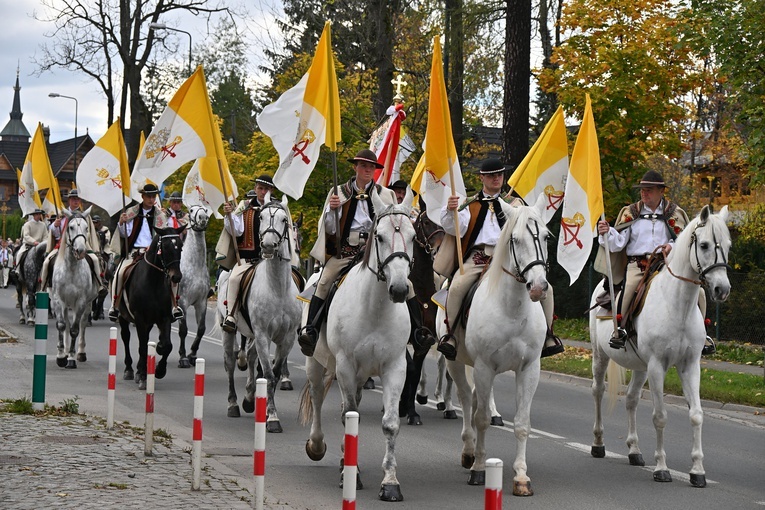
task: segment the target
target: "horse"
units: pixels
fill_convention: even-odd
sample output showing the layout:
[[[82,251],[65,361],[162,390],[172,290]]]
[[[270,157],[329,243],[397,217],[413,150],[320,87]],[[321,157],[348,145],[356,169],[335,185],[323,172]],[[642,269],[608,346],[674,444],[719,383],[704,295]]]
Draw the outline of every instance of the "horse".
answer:
[[[98,277],[91,266],[87,253],[90,230],[88,220],[91,208],[81,213],[73,213],[66,209],[62,210],[67,219],[65,228],[61,237],[61,248],[58,252],[52,275],[51,308],[56,318],[56,327],[58,331],[58,352],[56,361],[58,366],[73,369],[77,369],[77,361],[83,362],[87,360],[85,349],[85,336],[86,324],[91,304],[98,294],[99,288]],[[70,334],[68,356],[64,344],[64,334],[68,330]],[[75,343],[78,339],[77,354],[75,359]]]
[[[237,313],[237,322],[240,333],[248,339],[247,352],[248,377],[246,384],[246,394],[242,401],[242,409],[247,413],[252,413],[255,405],[255,367],[259,363],[267,383],[267,410],[266,431],[279,434],[283,431],[278,417],[274,399],[275,388],[297,336],[297,330],[300,324],[301,309],[297,296],[299,291],[292,277],[292,260],[293,256],[292,225],[286,195],[281,202],[270,201],[267,196],[265,205],[261,207],[259,235],[262,259],[253,270],[251,287],[242,298],[242,303]],[[224,364],[228,375],[229,387],[227,416],[232,417],[240,416],[234,382],[237,343],[236,334],[223,331]],[[220,295],[226,295],[229,273],[225,272],[219,279]],[[217,310],[218,323],[222,322],[226,312],[224,304],[219,299]],[[269,346],[272,341],[276,347],[273,365],[269,358]]]
[[[39,277],[47,251],[47,242],[42,242],[37,245],[32,247],[27,250],[22,263],[17,266],[18,275],[15,281],[17,296],[17,301],[20,312],[19,324],[24,324],[35,325],[36,311],[36,295],[39,285]],[[26,306],[23,300],[26,294]]]
[[[342,410],[343,422],[347,411],[357,411],[362,393],[362,386],[369,376],[379,375],[383,385],[383,407],[382,429],[385,437],[386,451],[382,465],[384,474],[378,498],[385,501],[402,501],[403,497],[396,475],[395,443],[399,430],[398,404],[406,376],[406,350],[411,327],[408,310],[405,302],[410,289],[408,278],[411,267],[415,232],[410,219],[412,193],[409,189],[402,204],[387,206],[374,191],[371,196],[376,216],[362,262],[351,269],[338,289],[330,306],[326,323],[322,329],[314,356],[306,359],[307,384],[303,389],[300,400],[301,417],[304,424],[311,418],[310,436],[306,444],[306,453],[311,460],[320,461],[326,452],[326,446],[321,428],[321,411],[323,402],[334,372],[340,387],[343,401]],[[357,487],[361,485],[360,478],[356,478]]]
[[[198,205],[192,205],[189,211],[189,219],[191,230],[187,234],[182,253],[180,265],[181,272],[184,276],[179,285],[179,295],[178,306],[184,311],[184,316],[179,322],[179,368],[188,368],[195,364],[199,345],[206,329],[206,314],[207,304],[210,288],[210,281],[207,263],[207,256],[205,234],[209,221],[210,213],[205,207]],[[191,346],[189,356],[186,355],[186,338],[188,331],[186,310],[191,306],[194,308],[197,325],[196,336]]]
[[[727,274],[727,259],[732,240],[726,224],[728,213],[727,206],[715,215],[710,206],[704,206],[698,216],[692,220],[678,236],[664,266],[650,282],[642,310],[633,320],[636,339],[630,339],[623,350],[609,347],[609,340],[613,332],[612,322],[598,317],[602,313],[595,304],[595,297],[603,291],[603,284],[597,286],[591,302],[593,308],[590,312],[590,333],[593,340],[593,378],[592,391],[595,401],[594,440],[590,455],[597,458],[605,457],[601,408],[605,374],[608,369],[610,401],[615,402],[618,386],[616,364],[633,372],[626,394],[626,408],[628,412],[628,432],[626,443],[629,449],[628,459],[631,465],[641,466],[645,464],[639,448],[636,427],[636,411],[642,387],[648,379],[653,402],[653,420],[657,441],[653,479],[658,482],[672,482],[667,466],[664,445],[664,429],[668,420],[663,398],[664,379],[669,368],[676,366],[688,407],[692,431],[690,483],[695,487],[706,487],[702,447],[702,430],[703,414],[699,397],[701,351],[705,341],[704,320],[698,306],[699,286],[705,286],[714,302],[722,302],[728,298],[731,286]]]
[[[172,297],[171,282],[178,283],[182,278],[180,263],[182,248],[180,234],[186,227],[156,229],[152,241],[125,281],[119,305],[119,318],[120,332],[125,351],[123,380],[135,380],[141,390],[146,389],[146,370],[149,336],[151,330],[155,324],[159,331],[159,341],[155,350],[161,357],[155,368],[155,377],[160,380],[166,375],[167,359],[172,349],[171,334],[172,310]],[[131,321],[135,326],[139,342],[139,359],[134,374],[130,349],[130,336],[129,325]]]
[[[481,485],[485,484],[485,433],[490,424],[490,401],[494,379],[498,374],[511,370],[516,374],[516,413],[514,419],[514,430],[516,438],[516,455],[514,463],[513,495],[533,496],[526,461],[526,444],[530,429],[530,407],[540,377],[540,356],[547,329],[544,314],[539,300],[545,297],[548,286],[546,277],[547,263],[547,242],[550,235],[542,219],[543,195],[533,207],[523,206],[515,208],[501,201],[501,206],[507,219],[486,272],[478,283],[464,334],[459,342],[457,361],[447,361],[447,367],[457,387],[458,396],[463,410],[462,448],[462,466],[470,469],[469,485]],[[473,365],[474,387],[471,391],[464,364]],[[443,310],[439,310],[439,317],[443,317]]]

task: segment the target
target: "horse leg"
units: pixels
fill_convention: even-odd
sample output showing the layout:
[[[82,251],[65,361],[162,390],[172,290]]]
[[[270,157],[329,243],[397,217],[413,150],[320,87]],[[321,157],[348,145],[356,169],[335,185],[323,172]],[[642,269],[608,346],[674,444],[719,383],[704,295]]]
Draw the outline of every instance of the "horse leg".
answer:
[[[437,363],[437,369],[436,384],[434,390],[434,398],[436,401],[436,406],[437,410],[444,411],[446,407],[444,396],[444,380],[447,375],[446,366],[446,360],[443,354],[439,353]]]
[[[134,371],[132,367],[133,361],[130,351],[130,334],[128,321],[120,317],[118,322],[119,322],[120,335],[123,342],[124,350],[125,353],[124,358],[125,369],[123,373],[123,380],[134,380]]]
[[[146,390],[147,369],[148,349],[149,333],[152,325],[139,324],[138,321],[135,325],[137,337],[139,341],[138,352],[139,357],[136,366],[136,376],[135,380],[138,385],[140,390]]]
[[[159,334],[159,343],[157,344],[156,351],[161,357],[156,366],[155,375],[157,379],[162,379],[165,377],[167,368],[167,360],[172,350],[171,335],[171,323],[169,319],[166,319],[162,324],[158,324]]]
[[[336,375],[341,394],[341,419],[343,426],[345,426],[346,414],[351,411],[358,411],[358,405],[362,391],[363,382],[358,382],[356,368],[352,362],[345,357],[337,358],[336,365]],[[344,487],[344,459],[341,459],[340,467],[341,469],[340,488]],[[363,489],[363,484],[360,477],[360,469],[357,469],[356,484],[357,490]],[[390,410],[386,400],[384,399],[385,412]],[[341,449],[344,453],[345,444],[341,444]],[[382,499],[382,493],[383,489],[381,488],[380,496]],[[399,416],[395,415],[396,423]],[[385,461],[382,468],[385,469]]]
[[[387,367],[382,372],[384,414],[382,420],[382,430],[386,440],[386,451],[382,465],[384,475],[379,494],[379,499],[384,501],[395,502],[404,500],[396,474],[395,443],[399,432],[400,420],[396,410],[396,402],[400,398],[405,382],[409,363],[398,359],[393,366]],[[415,389],[419,376],[411,381],[411,389]],[[412,407],[413,403],[414,392],[412,390]]]
[[[26,317],[24,303],[24,299],[23,287],[21,284],[17,284],[17,308],[19,308],[20,316],[19,320],[19,324],[26,324]]]
[[[486,458],[485,435],[490,423],[490,411],[489,404],[495,373],[484,364],[477,360],[476,368],[473,372],[473,379],[474,387],[473,392],[474,400],[473,409],[471,409],[472,421],[476,435],[476,440],[474,462],[470,468],[469,485],[485,485],[485,462]],[[463,408],[463,415],[468,416],[468,410]]]
[[[70,332],[72,344],[70,348],[70,358],[75,359],[75,342],[77,342],[76,357],[76,361],[83,362],[87,362],[85,339],[86,323],[88,318],[87,313],[88,307],[86,302],[80,308],[79,312],[74,314],[74,316],[70,325]]]
[[[455,409],[453,403],[453,389],[455,384],[451,373],[447,370],[445,374],[445,378],[446,382],[444,393],[444,419],[457,419],[458,417]]]
[[[540,359],[536,358],[535,360],[516,373],[516,413],[514,419],[514,430],[517,442],[516,451],[516,456],[513,466],[515,474],[513,481],[513,495],[518,496],[532,496],[533,492],[527,472],[526,455],[526,449],[528,437],[531,430],[530,419],[530,412],[532,401],[538,385],[540,374]]]
[[[461,457],[461,465],[468,470],[473,464],[475,459],[475,433],[472,425],[471,410],[473,406],[473,400],[472,391],[467,380],[465,368],[463,364],[453,361],[446,360],[446,365],[454,383],[457,385],[457,395],[463,410],[463,425],[461,435],[463,446]]]
[[[410,425],[422,425],[421,419],[415,408],[415,400],[423,359],[411,356],[408,350],[406,352],[406,379],[403,385],[403,389],[399,403],[399,417],[407,416],[407,423]]]
[[[206,329],[206,300],[201,300],[194,304],[195,318],[197,322],[197,327],[196,336],[191,346],[189,357],[189,360],[192,365],[195,364],[197,358],[197,354],[201,340],[205,333]],[[184,309],[184,320],[186,316]]]
[[[236,341],[236,335],[222,331],[222,340],[224,355],[224,365],[228,378],[229,387],[228,396],[228,404],[227,417],[240,417],[240,410],[237,401],[237,396],[234,381],[234,372],[236,362],[234,352],[234,345]]]
[[[656,448],[655,455],[656,467],[653,474],[654,481],[661,482],[671,482],[672,479],[666,463],[666,453],[664,447],[664,431],[667,421],[667,414],[663,398],[664,379],[666,375],[666,371],[658,360],[651,359],[648,364],[648,376],[650,389],[652,396],[654,408],[653,415],[653,422],[656,434]]]
[[[489,395],[488,400],[488,405],[491,418],[490,424],[497,426],[504,426],[504,423],[502,417],[498,411],[494,399],[493,388],[492,388]],[[469,367],[466,367],[467,374],[470,385],[473,386],[473,369]]]
[[[63,319],[63,313],[57,314],[56,327],[58,333],[57,356],[56,360],[57,366],[63,368],[67,367],[67,355],[64,338],[66,333],[66,324]],[[54,309],[58,307],[58,299],[55,299],[53,305]],[[76,368],[76,363],[75,366],[70,368]]]
[[[190,368],[191,364],[186,354],[186,349],[185,342],[188,332],[186,308],[185,306],[180,306],[183,311],[183,317],[179,321],[179,326],[178,324],[180,342],[179,343],[179,359],[178,368]]]
[[[270,362],[268,354],[268,338],[261,334],[256,337],[254,344],[256,348],[256,355],[257,355],[264,373],[264,377],[267,381],[267,412],[266,431],[272,433],[279,433],[283,432],[277,413],[274,397],[276,386],[281,374],[281,366],[284,356],[280,349],[280,344],[277,344],[277,351],[273,368]],[[254,389],[254,380],[253,382],[253,391]]]
[[[705,471],[703,465],[702,436],[703,412],[700,404],[699,393],[700,367],[698,362],[690,362],[678,364],[677,369],[682,384],[683,390],[689,409],[689,416],[692,428],[693,443],[691,452],[692,458],[692,467],[690,471],[690,481],[692,486],[701,488],[706,486]]]
[[[280,384],[280,390],[287,391],[293,391],[293,386],[290,377],[288,359],[286,354],[282,363],[281,371]]]
[[[246,349],[247,339],[244,335],[240,335],[240,347],[237,354],[237,366],[239,370],[243,371],[247,370],[247,358]]]
[[[26,322],[29,325],[34,326],[36,322],[36,294],[34,288],[31,293],[28,287],[27,294],[27,299]]]
[[[639,448],[639,444],[637,430],[637,425],[636,414],[641,392],[648,375],[646,371],[633,371],[631,380],[628,386],[626,396],[626,408],[628,416],[628,434],[626,442],[629,449],[628,457],[630,465],[639,466],[644,466],[645,464],[642,454]]]
[[[605,376],[609,361],[608,357],[603,353],[596,339],[593,343],[593,350],[592,367],[593,379],[591,390],[594,399],[595,407],[595,420],[593,428],[594,439],[591,448],[591,455],[596,458],[604,458],[606,453],[604,442],[604,432],[602,412],[602,402],[605,389]],[[597,339],[595,327],[591,327],[591,338]],[[609,384],[618,384],[618,381],[609,381]]]
[[[425,405],[428,403],[427,382],[427,376],[425,371],[420,367],[420,377],[419,382],[417,386],[416,396],[415,397],[418,404]],[[423,366],[424,364],[424,360],[426,356],[423,356]]]
[[[306,443],[306,453],[311,460],[318,461],[322,459],[326,453],[327,447],[321,425],[321,411],[325,395],[325,368],[312,357],[307,357],[306,362],[306,374],[307,382],[300,399],[301,419],[303,423],[307,422],[309,413],[311,420],[311,426],[308,439]],[[331,384],[331,379],[327,382]]]

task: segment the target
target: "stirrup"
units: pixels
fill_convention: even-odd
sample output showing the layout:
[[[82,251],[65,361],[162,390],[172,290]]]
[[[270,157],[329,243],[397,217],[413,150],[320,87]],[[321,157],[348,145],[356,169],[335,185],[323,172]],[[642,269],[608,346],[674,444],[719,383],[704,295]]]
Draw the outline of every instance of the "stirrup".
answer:
[[[412,337],[413,343],[412,341],[413,348],[416,354],[421,354],[425,353],[436,343],[436,339],[429,329],[423,326],[415,329]]]
[[[315,329],[310,325],[306,325],[302,330],[302,331],[298,338],[298,342],[300,346],[301,351],[304,355],[308,357],[312,357],[314,353],[315,348],[317,341],[317,333]]]
[[[710,336],[706,336],[705,341],[701,354],[705,356],[715,354],[716,352],[716,346],[714,340]]]
[[[623,328],[619,327],[612,335],[609,341],[610,347],[616,349],[625,349],[626,340],[628,336],[626,330]]]
[[[456,337],[452,334],[448,333],[442,336],[437,347],[437,350],[442,353],[447,360],[454,361],[456,360],[457,353],[456,342]]]
[[[545,339],[541,353],[541,358],[552,356],[558,354],[563,353],[565,349],[563,343],[560,338],[551,333],[548,333]]]
[[[226,317],[221,325],[221,327],[225,332],[230,333],[236,333],[237,329],[236,321],[233,316],[229,315]]]
[[[172,309],[172,313],[173,321],[179,320],[184,318],[184,314],[182,309],[180,307],[176,306]]]
[[[119,312],[116,308],[112,307],[107,312],[109,320],[112,322],[117,322],[119,318]]]

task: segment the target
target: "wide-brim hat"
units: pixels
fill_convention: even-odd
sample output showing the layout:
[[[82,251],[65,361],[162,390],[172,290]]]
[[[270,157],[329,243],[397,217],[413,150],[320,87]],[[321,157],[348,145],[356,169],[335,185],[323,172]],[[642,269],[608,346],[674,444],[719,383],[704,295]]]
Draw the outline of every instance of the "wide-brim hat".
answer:
[[[652,170],[648,170],[643,176],[640,182],[632,187],[635,189],[658,187],[667,188],[667,187],[662,176],[659,172]]]
[[[502,172],[506,170],[505,166],[499,159],[493,158],[485,160],[481,163],[477,172],[480,175],[490,175]]]
[[[29,215],[40,214],[45,215],[45,211],[41,209],[36,209],[27,214]]]
[[[151,183],[147,183],[140,189],[140,193],[143,195],[155,195],[159,194],[159,190],[157,186],[155,184]]]
[[[102,220],[100,216],[98,215],[93,215],[91,218],[93,222],[101,222]]]
[[[259,184],[267,186],[272,188],[276,187],[271,176],[264,174],[263,174],[254,179],[253,181],[255,184]]]
[[[72,198],[81,198],[77,189],[73,189],[69,191],[66,197],[67,199]]]
[[[384,168],[384,165],[378,162],[377,157],[374,152],[369,149],[362,149],[357,153],[355,157],[348,160],[350,162],[354,164],[361,162],[368,162],[374,164],[376,168],[380,169]]]
[[[399,189],[406,190],[408,186],[407,182],[403,180],[399,179],[393,183],[388,186],[389,189]]]
[[[250,190],[246,192],[245,197],[251,199],[256,197],[257,195],[255,191],[256,190]]]
[[[179,191],[174,191],[174,192],[170,194],[167,198],[168,201],[181,201],[184,199]]]

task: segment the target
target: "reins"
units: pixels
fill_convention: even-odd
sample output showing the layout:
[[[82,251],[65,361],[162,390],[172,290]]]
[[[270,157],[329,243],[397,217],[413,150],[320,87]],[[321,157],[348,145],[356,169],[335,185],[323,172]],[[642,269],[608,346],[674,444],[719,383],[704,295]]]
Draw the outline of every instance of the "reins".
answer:
[[[283,230],[281,233],[273,227],[274,224],[275,212],[280,211],[287,212],[279,202],[270,202],[262,207],[261,211],[266,210],[269,212],[269,227],[259,232],[259,241],[261,245],[261,254],[262,252],[262,244],[264,236],[269,233],[272,233],[276,235],[278,239],[275,249],[278,259],[282,261],[291,260],[291,258],[285,258],[278,251],[285,239],[287,240],[288,246],[288,253],[292,253],[291,240],[288,234],[289,230],[289,222],[285,220],[285,225]]]
[[[528,264],[521,271],[515,248],[516,239],[512,234],[510,238],[511,250],[515,266],[516,274],[508,270],[503,266],[500,266],[503,272],[513,277],[518,283],[526,284],[527,282],[525,275],[531,268],[537,265],[543,265],[547,271],[548,264],[544,257],[544,253],[540,238],[540,231],[538,223],[534,219],[534,231],[527,223],[526,228],[532,236],[534,244],[536,259]]]
[[[389,210],[378,215],[376,219],[373,231],[374,235],[375,253],[377,260],[377,272],[368,266],[371,272],[376,275],[378,281],[387,281],[384,273],[384,269],[390,262],[396,258],[404,258],[408,263],[411,270],[412,258],[406,251],[406,242],[401,231],[401,226],[403,221],[409,221],[409,215],[403,212]],[[378,245],[377,229],[381,220],[386,217],[390,217],[392,224],[393,222],[392,216],[402,216],[398,223],[394,225],[394,233],[391,242],[391,254],[383,261],[381,260]],[[395,251],[397,235],[404,242],[404,251]]]
[[[699,280],[691,279],[677,275],[672,271],[668,263],[665,264],[669,273],[674,277],[680,280],[696,285],[707,285],[706,276],[711,270],[722,267],[727,270],[732,268],[728,265],[722,248],[714,233],[714,228],[712,228],[712,236],[714,244],[715,259],[713,263],[705,268],[701,267],[698,250],[698,238],[695,231],[706,226],[706,222],[700,222],[691,234],[691,239],[689,245],[689,249],[694,246],[694,252],[696,260],[696,271],[699,275]],[[661,250],[659,246],[653,253],[652,256]],[[718,250],[720,254],[722,262],[718,262]]]
[[[435,236],[439,234],[445,234],[443,227],[437,225],[438,228],[436,229],[428,235],[426,235],[423,225],[424,220],[423,219],[427,211],[424,210],[419,213],[415,222],[415,232],[416,234],[414,239],[417,244],[422,248],[433,258],[436,251],[430,243],[430,240]],[[421,241],[420,236],[425,239]]]
[[[165,234],[163,235],[159,235],[157,239],[157,247],[153,254],[151,252],[151,246],[146,252],[142,260],[151,267],[163,273],[167,278],[168,269],[176,264],[180,265],[180,257],[171,261],[168,263],[165,262],[164,257],[162,257],[162,248],[161,244],[164,239],[175,237],[180,239],[180,234]],[[162,267],[149,260],[148,255],[152,255],[152,257],[160,256]]]

